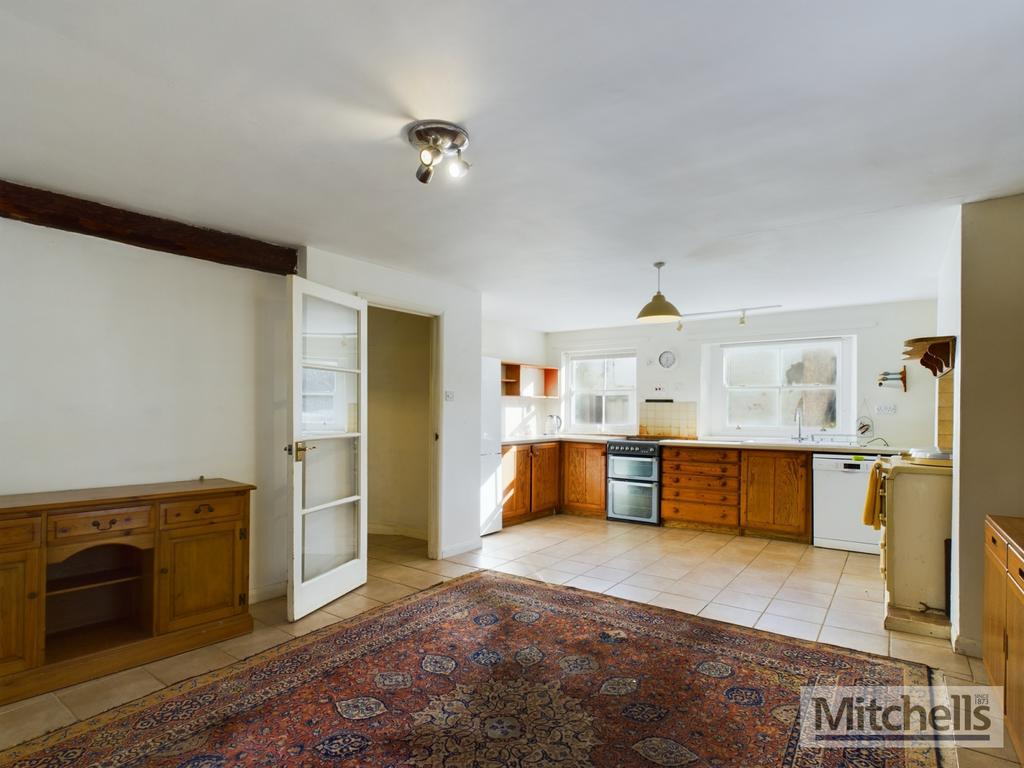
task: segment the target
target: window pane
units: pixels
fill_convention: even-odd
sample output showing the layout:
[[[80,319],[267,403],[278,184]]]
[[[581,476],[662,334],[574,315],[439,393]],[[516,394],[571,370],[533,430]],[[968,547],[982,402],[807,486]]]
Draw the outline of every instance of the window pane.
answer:
[[[572,380],[574,389],[578,392],[592,392],[604,390],[604,376],[605,362],[602,358],[595,360],[577,360],[572,363]]]
[[[608,361],[607,381],[606,386],[607,389],[634,389],[636,381],[636,360],[633,356],[626,358],[613,358]]]
[[[742,389],[727,391],[727,425],[731,427],[749,427],[776,426],[778,422],[778,391],[765,389]]]
[[[304,395],[308,395],[325,394],[330,395],[334,393],[335,387],[335,375],[332,371],[328,371],[316,369],[303,369],[303,381],[302,390]]]
[[[334,433],[359,432],[358,415],[358,396],[359,374],[337,371],[325,371],[317,369],[303,369],[302,430],[304,435],[329,432]],[[305,387],[308,383],[314,387],[311,394],[306,394]]]
[[[804,346],[790,345],[782,348],[782,356],[785,384],[794,385],[832,385],[836,384],[837,368],[838,344],[817,344]]]
[[[803,418],[802,422],[805,427],[813,427],[830,429],[836,427],[836,390],[823,388],[806,390],[783,389],[781,396],[781,411],[784,424],[790,426],[795,426],[797,408],[803,403]]]
[[[724,350],[724,374],[726,386],[776,386],[780,384],[778,372],[779,366],[779,353],[777,347],[762,347],[757,346],[745,348],[728,348]]]
[[[573,398],[573,405],[574,421],[577,424],[588,425],[601,425],[603,422],[603,399],[601,395],[576,394]]]
[[[604,398],[605,416],[605,423],[612,425],[626,425],[634,423],[634,409],[632,405],[633,396],[630,394],[617,394],[613,395],[608,395]]]
[[[358,311],[315,297],[307,295],[303,297],[302,341],[303,345],[303,358],[305,362],[354,369],[359,367],[358,324],[359,320]]]

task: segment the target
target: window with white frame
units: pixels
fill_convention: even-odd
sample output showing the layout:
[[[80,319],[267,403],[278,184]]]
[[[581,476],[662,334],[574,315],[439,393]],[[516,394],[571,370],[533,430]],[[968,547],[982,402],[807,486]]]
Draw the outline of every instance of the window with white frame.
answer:
[[[611,353],[568,353],[565,357],[565,367],[567,374],[567,404],[569,432],[586,433],[602,432],[607,433],[635,433],[637,422],[636,387],[636,353],[631,351]]]
[[[853,430],[855,396],[853,379],[854,337],[830,337],[781,341],[706,345],[704,400],[710,406],[704,414],[703,432],[708,435],[792,436],[797,433],[799,421],[804,435],[814,432],[850,434]]]

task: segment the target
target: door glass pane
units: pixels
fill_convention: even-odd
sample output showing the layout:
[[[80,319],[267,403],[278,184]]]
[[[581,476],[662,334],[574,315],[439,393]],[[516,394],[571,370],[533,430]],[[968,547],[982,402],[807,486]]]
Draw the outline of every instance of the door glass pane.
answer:
[[[303,541],[302,564],[303,581],[308,581],[358,558],[359,538],[359,502],[352,502],[333,506],[303,516]]]
[[[725,385],[730,387],[743,386],[775,386],[779,384],[779,354],[777,348],[747,347],[749,348],[726,348],[723,353],[724,357],[723,362]]]
[[[786,385],[835,385],[837,377],[837,364],[839,349],[839,343],[828,343],[830,344],[794,345],[782,347],[782,363]]]
[[[304,434],[358,432],[360,428],[358,417],[359,374],[340,371],[304,368],[302,379],[302,429]]]
[[[822,388],[820,389],[783,389],[781,395],[781,409],[783,425],[795,426],[797,409],[803,403],[803,416],[802,423],[804,427],[835,428],[836,424],[836,389]]]
[[[655,480],[655,464],[653,460],[648,459],[625,457],[609,457],[608,473],[616,477],[620,477],[650,480]]]
[[[739,389],[727,391],[727,424],[732,427],[775,426],[778,422],[778,390],[752,389]]]
[[[303,489],[303,508],[307,509],[360,494],[359,485],[359,440],[354,439],[332,439],[307,442],[307,451],[301,468],[304,474]]]
[[[313,364],[352,369],[358,369],[360,364],[358,331],[359,314],[356,310],[311,296],[305,295],[303,299],[303,311],[302,346],[303,362]]]
[[[647,520],[653,519],[653,503],[654,485],[646,485],[622,484],[612,482],[609,489],[612,496],[610,508],[616,516]]]

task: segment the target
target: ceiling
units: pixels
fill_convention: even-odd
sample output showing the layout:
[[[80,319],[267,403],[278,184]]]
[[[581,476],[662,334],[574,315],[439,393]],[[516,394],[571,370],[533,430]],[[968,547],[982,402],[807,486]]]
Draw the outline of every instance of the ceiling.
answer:
[[[4,0],[0,13],[0,177],[277,242],[314,245],[350,256],[450,280],[482,291],[486,317],[544,331],[627,324],[654,291],[653,261],[665,260],[664,292],[684,313],[779,303],[787,310],[935,296],[937,268],[954,232],[958,203],[1024,191],[1024,4],[1017,0],[866,0],[855,3],[741,0],[584,0],[346,1],[180,0],[159,3],[134,0]],[[457,120],[470,130],[472,172],[459,182],[440,177],[427,187],[415,182],[416,154],[401,138],[403,126],[417,117]]]

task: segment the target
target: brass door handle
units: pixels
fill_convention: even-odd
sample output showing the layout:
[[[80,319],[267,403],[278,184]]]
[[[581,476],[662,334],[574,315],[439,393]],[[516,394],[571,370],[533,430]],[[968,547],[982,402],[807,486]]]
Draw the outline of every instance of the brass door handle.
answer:
[[[106,531],[111,529],[118,523],[117,519],[111,519],[105,528],[104,528],[100,520],[96,520],[92,521],[92,527],[96,528],[99,531]]]
[[[214,510],[211,504],[205,503],[196,507],[193,511],[194,514],[200,514],[205,511],[208,513],[213,513]]]

